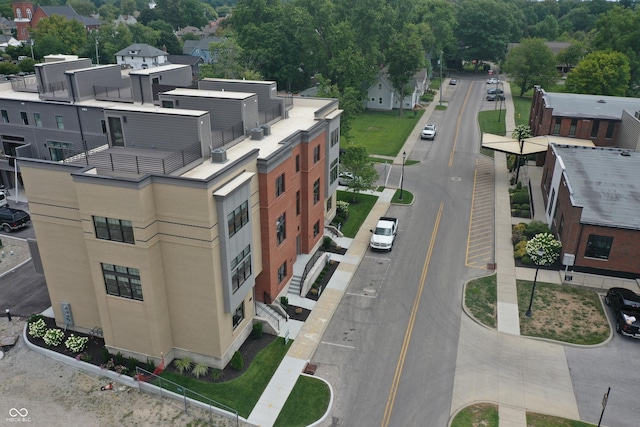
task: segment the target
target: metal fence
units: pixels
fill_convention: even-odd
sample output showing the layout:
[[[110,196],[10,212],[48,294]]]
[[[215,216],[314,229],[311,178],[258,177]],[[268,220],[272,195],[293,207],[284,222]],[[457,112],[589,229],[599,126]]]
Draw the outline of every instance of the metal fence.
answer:
[[[302,293],[307,276],[317,261],[320,257],[324,256],[325,252],[321,250],[317,250],[314,254],[309,260],[305,266],[304,271],[301,277],[300,282],[300,293],[302,296]],[[324,261],[328,263],[328,259]]]
[[[94,94],[96,99],[101,100],[116,100],[131,101],[133,100],[132,89],[131,87],[120,87],[98,86],[94,86]]]
[[[244,126],[242,122],[239,122],[232,126],[221,130],[216,130],[212,131],[212,144],[213,148],[218,148],[233,141],[238,138],[244,135]]]
[[[230,419],[236,426],[240,426],[240,419],[238,411],[223,404],[215,401],[183,386],[147,371],[141,368],[137,367],[135,377],[138,381],[140,389],[148,393],[157,395],[162,398],[167,398],[171,402],[184,408],[184,412],[199,419],[214,422],[214,416],[221,416]]]

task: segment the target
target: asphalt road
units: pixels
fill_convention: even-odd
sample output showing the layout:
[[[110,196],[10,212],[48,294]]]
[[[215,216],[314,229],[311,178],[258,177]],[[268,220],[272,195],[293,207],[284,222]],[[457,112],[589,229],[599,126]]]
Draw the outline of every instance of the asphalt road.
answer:
[[[477,148],[479,137],[476,116],[483,98],[469,95],[470,85],[468,81],[447,89],[446,95],[450,100],[447,111],[435,111],[429,120],[439,128],[435,141],[418,141],[408,158],[422,163],[405,167],[404,187],[416,196],[412,206],[392,206],[387,215],[399,217],[399,236],[391,253],[369,252],[359,267],[344,298],[337,309],[314,357],[319,375],[329,380],[335,389],[336,400],[330,425],[341,426],[415,426],[422,425],[445,426],[449,418],[460,326],[462,290],[465,281],[472,277],[486,274],[486,270],[465,268],[465,259]],[[389,185],[398,185],[401,168],[395,167],[390,172]]]

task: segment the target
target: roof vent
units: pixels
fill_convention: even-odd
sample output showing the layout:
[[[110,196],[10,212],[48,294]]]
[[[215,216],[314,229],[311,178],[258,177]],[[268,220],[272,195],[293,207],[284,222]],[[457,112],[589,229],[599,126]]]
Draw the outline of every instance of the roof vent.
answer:
[[[264,129],[259,127],[252,129],[250,139],[253,140],[262,140],[264,136]]]
[[[264,136],[269,136],[271,133],[271,126],[267,124],[264,124],[259,127],[263,129],[263,132]]]
[[[620,153],[621,155],[622,156],[628,157],[631,156],[630,151],[628,150],[624,150]]]
[[[219,148],[217,149],[211,150],[211,162],[214,163],[224,163],[227,161],[227,157],[226,150]]]
[[[603,99],[599,99],[597,102],[602,104],[607,102]]]

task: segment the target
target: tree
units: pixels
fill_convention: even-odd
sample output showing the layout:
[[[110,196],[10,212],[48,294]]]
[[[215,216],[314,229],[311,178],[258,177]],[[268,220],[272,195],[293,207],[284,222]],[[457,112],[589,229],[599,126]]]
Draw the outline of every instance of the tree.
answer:
[[[156,21],[153,21],[149,23],[148,27],[158,31],[158,40],[156,45],[153,45],[161,50],[165,48],[169,54],[181,54],[182,50],[179,41],[175,35],[171,27],[167,22],[160,20]]]
[[[85,16],[89,16],[95,13],[97,9],[95,4],[88,0],[68,0],[66,4],[70,6],[80,15]]]
[[[262,80],[262,76],[256,69],[255,65],[244,55],[243,50],[237,43],[234,38],[226,38],[221,41],[210,43],[209,48],[213,58],[215,56],[215,61],[210,64],[204,64],[200,66],[200,76],[203,78],[211,77],[216,78],[257,80]]]
[[[133,15],[133,14],[136,10],[136,5],[135,0],[121,0],[120,5],[120,13],[123,15]]]
[[[354,178],[348,185],[348,189],[353,192],[353,201],[356,202],[356,194],[366,190],[373,189],[373,184],[378,178],[378,174],[375,169],[372,162],[369,157],[366,147],[361,145],[348,145],[345,152],[341,157],[341,172],[348,172],[352,174]]]
[[[629,59],[623,54],[619,52],[613,52],[597,51],[589,54],[568,74],[566,85],[566,90],[570,92],[586,94],[616,96],[624,96],[629,86],[630,76],[630,70]]]
[[[534,25],[530,30],[530,37],[542,38],[550,41],[556,40],[559,32],[559,28],[558,21],[553,15],[547,15],[544,20],[541,21]]]
[[[404,98],[407,93],[407,85],[414,76],[416,72],[424,66],[424,60],[425,56],[421,41],[421,32],[416,24],[407,24],[402,33],[395,33],[392,38],[391,46],[386,54],[387,62],[387,70],[389,78],[395,90],[400,106],[399,113],[402,117],[404,104]],[[414,108],[413,104],[410,108]]]
[[[554,84],[558,77],[556,67],[556,59],[552,51],[547,47],[542,39],[524,39],[519,46],[512,49],[509,54],[503,68],[520,88],[520,98],[527,91],[531,89],[536,85],[547,86]]]
[[[160,36],[160,32],[144,25],[139,23],[128,26],[128,29],[131,34],[133,44],[134,43],[142,43],[147,44],[153,46],[157,46]]]
[[[36,62],[32,58],[28,57],[28,58],[24,59],[18,63],[18,68],[19,66],[20,71],[24,72],[29,73],[33,72],[35,67],[34,66]]]
[[[577,65],[581,61],[585,54],[586,50],[586,43],[579,41],[574,41],[566,48],[562,50],[556,55],[556,59],[558,63],[563,64],[566,71],[567,72]]]
[[[83,24],[77,20],[68,20],[63,16],[55,14],[49,17],[41,19],[38,23],[38,28],[33,30],[34,34],[35,46],[38,46],[39,52],[43,55],[54,53],[55,54],[77,54],[85,47],[87,39],[87,32]]]
[[[11,62],[5,61],[1,62],[0,63],[0,74],[10,75],[11,74],[15,74],[19,72],[21,72],[20,71],[19,67]]]
[[[120,13],[119,9],[114,5],[110,3],[107,3],[102,5],[98,8],[98,12],[100,16],[100,19],[104,22],[111,22],[117,18]]]
[[[341,115],[341,120],[340,133],[343,138],[348,141],[352,123],[356,115],[360,113],[363,109],[362,94],[358,88],[348,86],[341,90],[337,84],[331,84],[330,80],[324,78],[320,75],[316,75],[314,78],[318,83],[318,96],[322,97],[335,98],[339,100],[339,105],[343,112]]]

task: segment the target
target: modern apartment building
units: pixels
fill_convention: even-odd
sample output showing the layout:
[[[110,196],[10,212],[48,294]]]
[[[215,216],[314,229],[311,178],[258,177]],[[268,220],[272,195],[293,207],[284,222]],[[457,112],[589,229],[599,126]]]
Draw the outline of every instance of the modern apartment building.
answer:
[[[169,65],[122,74],[117,65],[92,66],[87,59],[64,57],[37,65],[36,76],[0,85],[0,137],[5,158],[0,160],[4,180],[16,169],[26,191],[41,262],[58,325],[85,332],[101,328],[108,349],[145,360],[165,355],[165,360],[187,356],[216,368],[224,367],[249,334],[256,317],[256,306],[286,293],[298,256],[314,253],[321,243],[325,222],[335,214],[339,148],[340,111],[336,99],[278,97],[275,82],[206,79],[193,88],[189,66]]]

